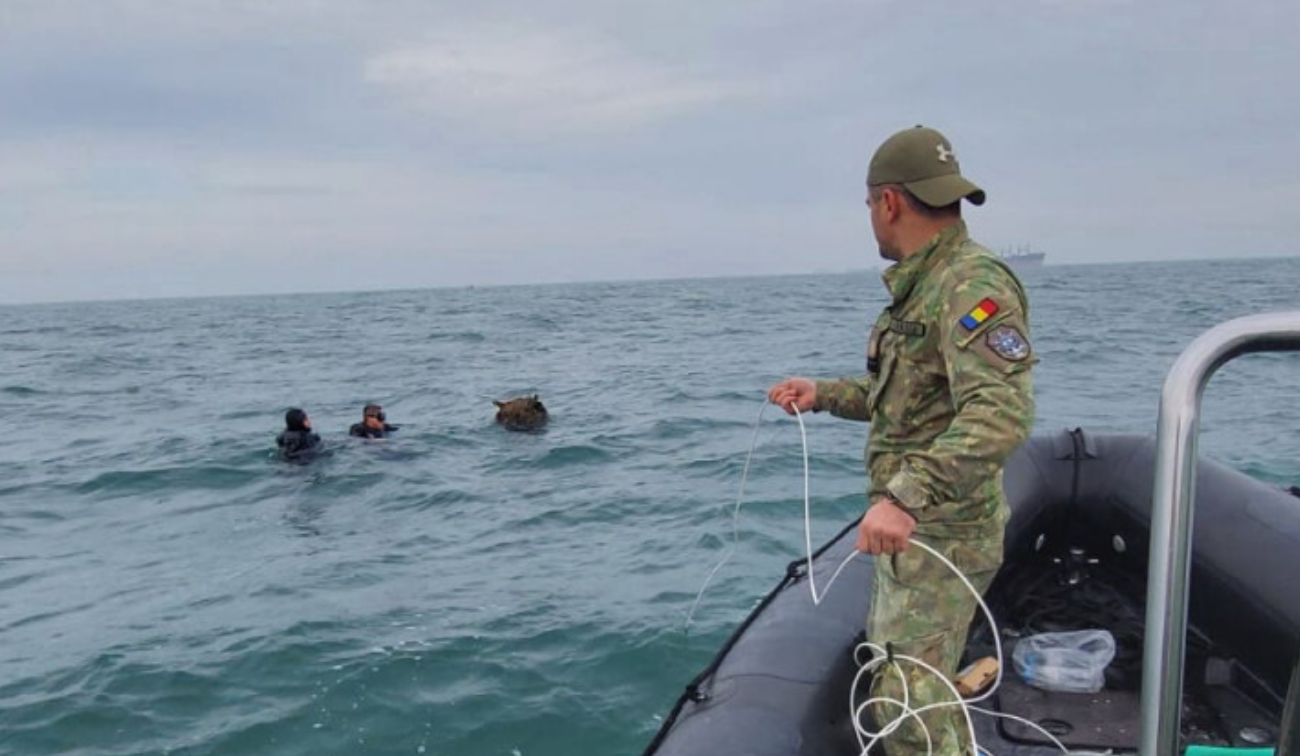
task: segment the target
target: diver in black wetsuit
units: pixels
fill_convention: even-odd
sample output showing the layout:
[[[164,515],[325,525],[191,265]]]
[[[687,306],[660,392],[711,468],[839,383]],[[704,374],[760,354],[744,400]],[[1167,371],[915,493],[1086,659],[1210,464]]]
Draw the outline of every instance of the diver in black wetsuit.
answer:
[[[286,430],[277,436],[276,442],[284,459],[302,459],[311,456],[320,446],[322,442],[320,436],[312,430],[310,419],[306,412],[298,408],[292,408],[287,411],[285,416]]]
[[[381,405],[376,404],[368,404],[364,407],[362,422],[353,424],[349,430],[349,436],[372,439],[385,438],[390,433],[399,429],[399,426],[386,424],[386,416]]]

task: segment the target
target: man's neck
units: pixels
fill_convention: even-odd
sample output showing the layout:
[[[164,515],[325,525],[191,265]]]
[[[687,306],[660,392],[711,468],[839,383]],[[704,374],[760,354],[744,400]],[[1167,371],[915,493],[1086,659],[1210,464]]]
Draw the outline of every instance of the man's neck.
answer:
[[[944,231],[961,222],[960,216],[940,219],[918,219],[906,228],[900,230],[900,240],[899,247],[902,251],[900,261],[905,260],[923,249],[936,236]]]

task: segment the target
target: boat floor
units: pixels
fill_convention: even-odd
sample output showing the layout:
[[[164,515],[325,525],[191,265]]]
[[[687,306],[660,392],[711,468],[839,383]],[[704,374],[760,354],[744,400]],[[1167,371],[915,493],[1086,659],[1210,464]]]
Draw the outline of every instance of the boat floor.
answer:
[[[1047,692],[1028,686],[1011,675],[1005,679],[991,702],[985,702],[982,707],[1038,723],[1071,750],[1123,753],[1137,751],[1141,740],[1139,691],[1104,691],[1094,694]],[[1227,683],[1185,691],[1180,752],[1189,744],[1241,747],[1259,747],[1258,737],[1272,744],[1277,738],[1277,717],[1269,714],[1243,691]],[[1013,720],[972,712],[980,752],[994,756],[1039,756],[1062,753],[1043,733]],[[828,743],[814,750],[821,753],[855,754],[859,752],[850,722],[845,714],[835,743]],[[878,746],[872,753],[883,756],[884,750]]]
[[[1140,696],[1144,586],[1138,578],[1095,567],[1074,576],[1080,580],[1070,585],[1056,565],[1035,564],[1001,574],[986,597],[1000,626],[1004,659],[1003,680],[994,696],[980,706],[1035,722],[1072,750],[1125,753],[1137,751],[1141,741]],[[1282,698],[1236,661],[1226,649],[1218,648],[1193,627],[1188,636],[1180,753],[1187,744],[1252,747],[1276,743]],[[1016,676],[1011,656],[1017,638],[1036,633],[1098,628],[1108,629],[1116,639],[1117,654],[1107,672],[1106,688],[1095,694],[1046,691],[1027,685]],[[1006,718],[972,713],[981,752],[995,756],[1033,756],[1062,753],[1048,738],[1034,728]],[[987,623],[979,618],[972,627],[963,665],[996,653]],[[859,751],[846,713],[841,735],[845,743],[825,752],[852,754]],[[859,690],[859,701],[870,695]]]

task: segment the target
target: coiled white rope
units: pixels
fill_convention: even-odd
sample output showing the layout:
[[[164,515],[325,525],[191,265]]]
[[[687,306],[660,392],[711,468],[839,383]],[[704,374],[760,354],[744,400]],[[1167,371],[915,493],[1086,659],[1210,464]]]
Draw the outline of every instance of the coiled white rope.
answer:
[[[859,650],[866,648],[872,652],[872,659],[859,667],[850,691],[850,712],[863,756],[882,738],[892,733],[909,719],[915,719],[921,727],[927,741],[927,754],[934,752],[930,732],[919,715],[927,711],[960,706],[967,727],[973,755],[978,756],[978,743],[968,706],[990,697],[1001,683],[1003,655],[998,629],[992,614],[980,593],[960,570],[939,552],[919,540],[909,537],[909,543],[931,554],[951,570],[975,597],[990,624],[995,644],[997,664],[997,674],[993,684],[983,694],[965,701],[948,676],[923,660],[911,656],[891,654],[887,648],[867,640],[855,648],[855,659]],[[912,709],[906,675],[900,662],[915,665],[937,677],[952,695],[952,700],[933,703]],[[903,701],[887,697],[872,697],[860,704],[856,703],[856,692],[863,675],[870,674],[887,664],[892,665],[895,673],[899,675],[904,691]],[[862,714],[875,704],[889,704],[901,709],[901,713],[876,731],[870,731],[862,725]]]

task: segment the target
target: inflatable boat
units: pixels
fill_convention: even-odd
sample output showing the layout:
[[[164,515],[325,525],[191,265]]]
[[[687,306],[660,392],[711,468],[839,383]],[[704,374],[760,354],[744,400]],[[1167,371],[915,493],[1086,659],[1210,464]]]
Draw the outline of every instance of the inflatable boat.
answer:
[[[1003,646],[1002,681],[981,707],[1017,718],[972,714],[979,752],[999,756],[1138,752],[1142,745],[1141,703],[1145,634],[1154,480],[1160,461],[1155,437],[1093,434],[1079,429],[1033,438],[1008,461],[1003,482],[1011,510],[1004,565],[986,595]],[[1191,545],[1177,753],[1278,753],[1296,743],[1300,639],[1300,498],[1212,461],[1193,459],[1195,513]],[[726,643],[712,663],[688,685],[645,752],[646,756],[847,756],[864,750],[849,707],[861,658],[856,652],[869,602],[874,561],[868,556],[851,557],[856,533],[856,520],[813,555],[812,568],[819,585],[843,564],[843,573],[817,606],[808,588],[808,561],[800,558]],[[1015,645],[1026,638],[1084,629],[1108,630],[1115,646],[1100,693],[1053,691],[1018,675],[1011,659]],[[971,628],[964,665],[994,653],[993,631],[979,616]]]

